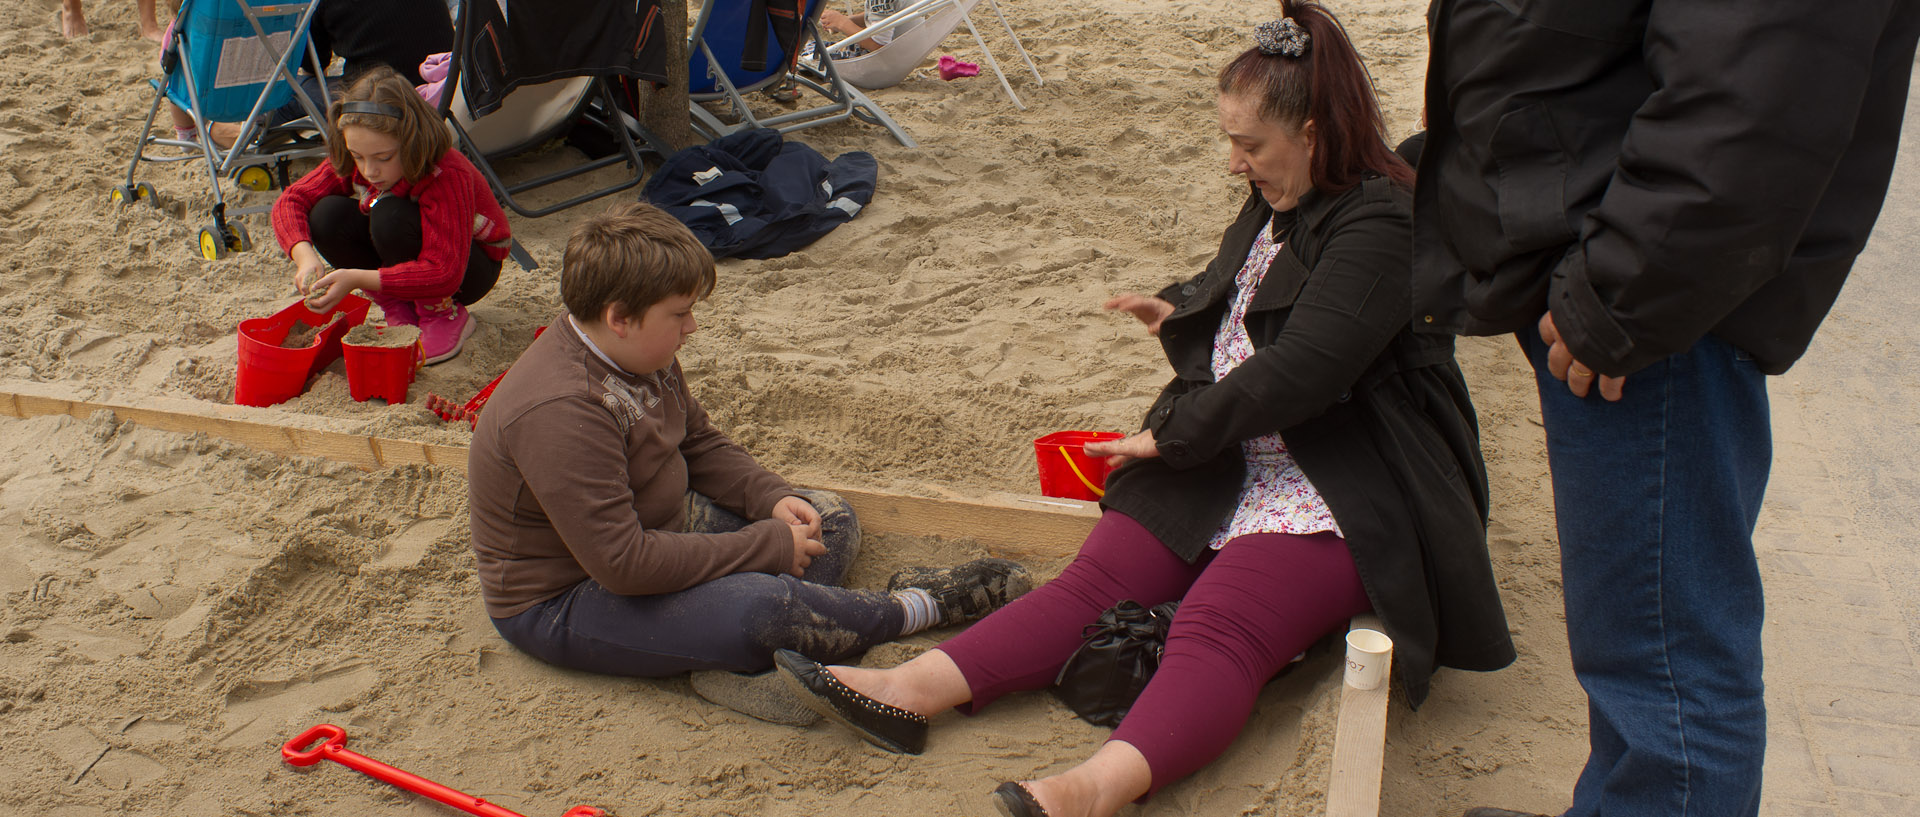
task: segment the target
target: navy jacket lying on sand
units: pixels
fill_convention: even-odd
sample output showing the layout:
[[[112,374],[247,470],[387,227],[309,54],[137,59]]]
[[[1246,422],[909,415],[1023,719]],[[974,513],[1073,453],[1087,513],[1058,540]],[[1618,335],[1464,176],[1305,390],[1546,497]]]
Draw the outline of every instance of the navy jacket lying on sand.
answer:
[[[776,258],[806,246],[855,216],[873,199],[878,164],[869,152],[848,152],[829,162],[814,149],[798,142],[787,142],[773,129],[745,130],[677,152],[647,181],[640,196],[682,221],[716,257]]]

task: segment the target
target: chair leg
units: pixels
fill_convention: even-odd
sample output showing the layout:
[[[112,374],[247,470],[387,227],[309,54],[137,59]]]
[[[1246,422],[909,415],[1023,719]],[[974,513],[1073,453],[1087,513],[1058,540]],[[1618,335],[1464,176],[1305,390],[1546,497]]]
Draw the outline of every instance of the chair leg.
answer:
[[[1014,92],[1003,72],[974,25],[970,15],[963,9],[961,13],[965,22],[989,66],[995,74],[1006,93],[1017,109],[1024,111],[1028,109]]]
[[[996,15],[1000,20],[1015,46],[1035,78],[1037,86],[1044,85],[1044,81],[1026,49],[998,5],[997,0],[988,0]]]
[[[846,87],[853,103],[855,116],[883,127],[905,148],[918,148],[917,142],[875,103],[859,90],[847,85]]]

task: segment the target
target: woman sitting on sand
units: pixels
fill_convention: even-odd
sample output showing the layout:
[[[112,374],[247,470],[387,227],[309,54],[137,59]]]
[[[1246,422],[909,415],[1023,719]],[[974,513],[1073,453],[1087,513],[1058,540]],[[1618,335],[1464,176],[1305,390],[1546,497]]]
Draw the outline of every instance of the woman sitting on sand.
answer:
[[[822,665],[788,651],[776,660],[808,705],[884,749],[917,754],[925,747],[927,717],[952,706],[972,714],[1007,692],[1045,688],[1082,641],[1082,627],[1122,599],[1149,606],[1180,598],[1158,672],[1107,742],[1086,761],[1062,774],[994,789],[993,801],[1007,815],[1106,815],[1198,770],[1223,752],[1245,724],[1261,686],[1313,642],[1372,609],[1395,642],[1394,678],[1414,706],[1424,699],[1436,665],[1492,671],[1515,657],[1485,546],[1486,483],[1473,411],[1447,336],[1416,334],[1410,329],[1410,168],[1388,149],[1367,74],[1339,24],[1319,5],[1282,0],[1283,18],[1257,27],[1256,44],[1220,72],[1216,107],[1229,147],[1229,171],[1247,176],[1253,190],[1205,272],[1153,295],[1121,294],[1105,306],[1133,314],[1159,337],[1175,373],[1134,436],[1086,448],[1125,464],[1111,475],[1101,519],[1062,576],[911,661],[886,670]]]

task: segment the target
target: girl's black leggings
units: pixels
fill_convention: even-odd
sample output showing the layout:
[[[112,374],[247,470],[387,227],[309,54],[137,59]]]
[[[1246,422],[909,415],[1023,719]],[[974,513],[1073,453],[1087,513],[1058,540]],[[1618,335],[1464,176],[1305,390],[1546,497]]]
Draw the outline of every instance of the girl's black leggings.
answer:
[[[356,201],[350,197],[337,195],[321,198],[308,216],[312,244],[325,260],[335,268],[376,269],[414,260],[421,254],[423,238],[419,207],[413,200],[400,196],[378,198],[370,213],[362,213]],[[475,241],[470,249],[465,271],[458,288],[451,295],[461,305],[471,305],[485,296],[497,282],[503,263],[487,256],[481,243]]]

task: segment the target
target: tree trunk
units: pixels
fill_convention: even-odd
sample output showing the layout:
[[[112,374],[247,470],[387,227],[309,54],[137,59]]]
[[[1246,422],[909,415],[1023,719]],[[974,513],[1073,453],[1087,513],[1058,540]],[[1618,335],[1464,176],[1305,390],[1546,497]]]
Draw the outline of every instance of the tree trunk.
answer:
[[[649,87],[641,110],[641,119],[647,128],[677,150],[697,143],[689,118],[689,60],[687,44],[689,0],[660,0],[668,42],[668,83],[662,87]]]

